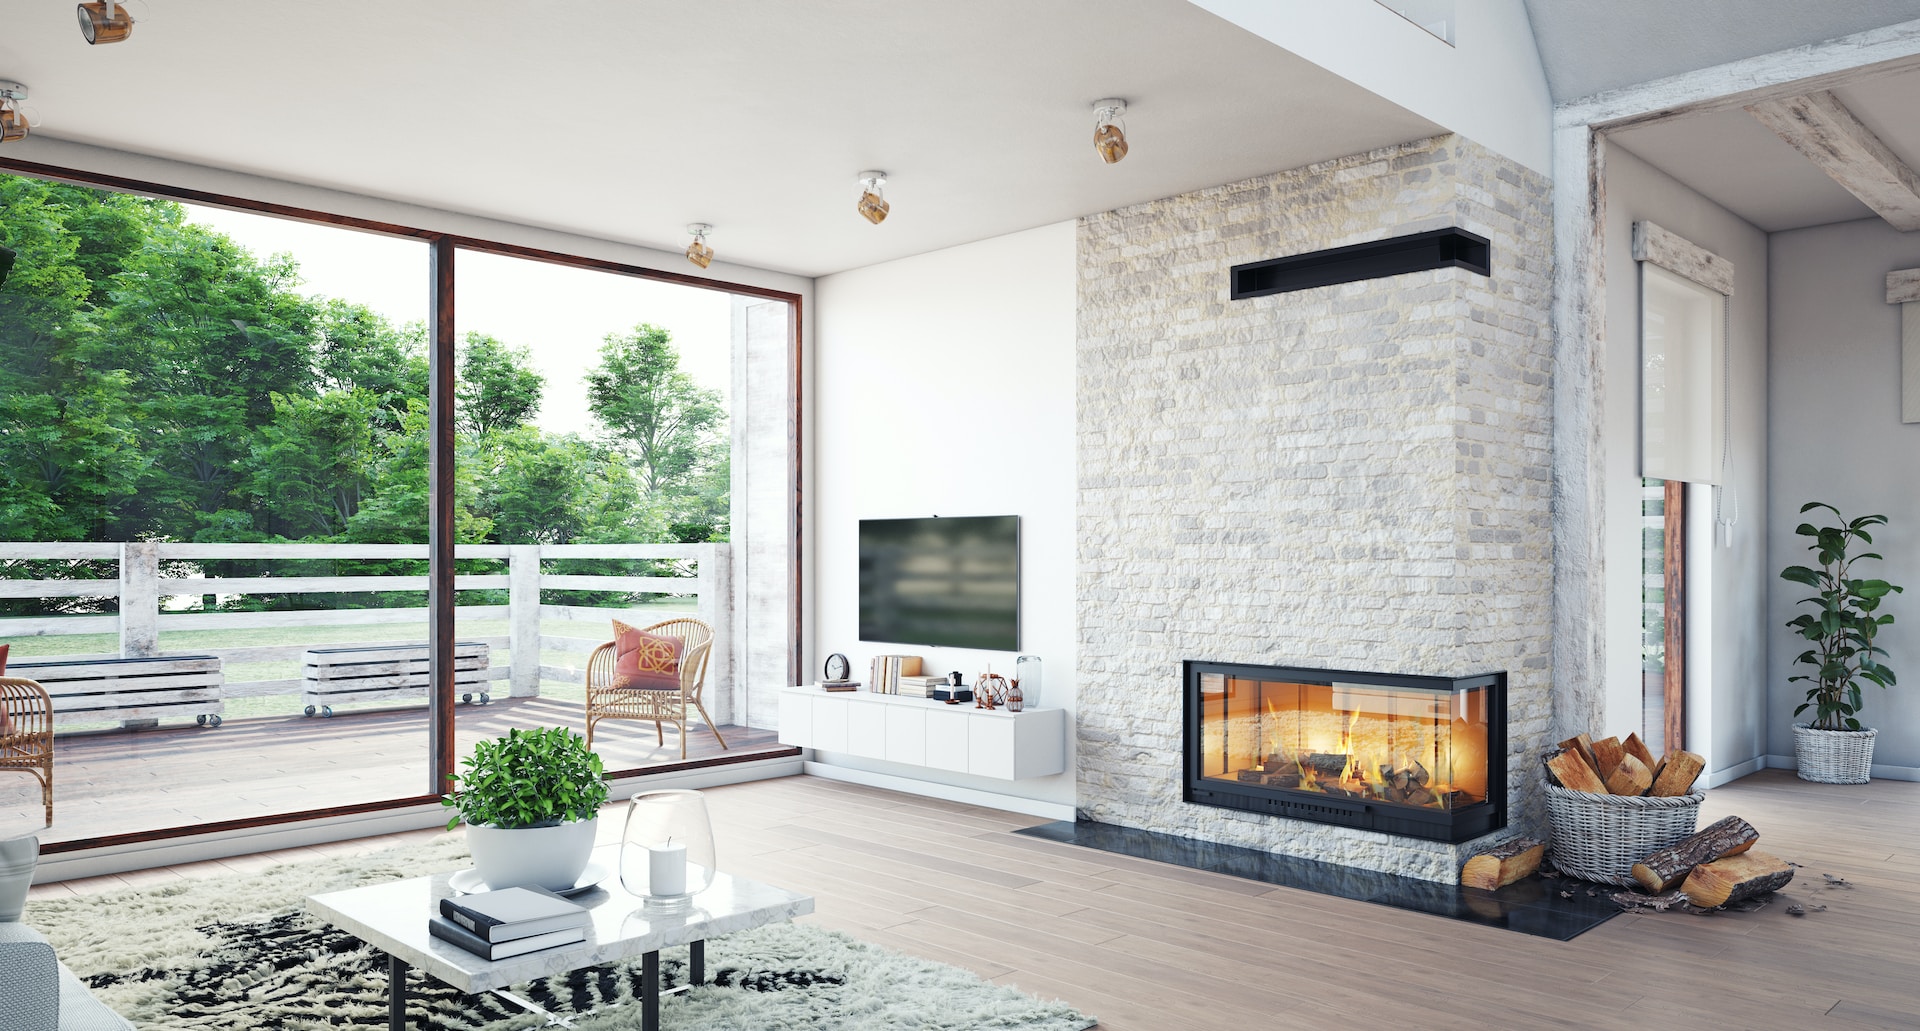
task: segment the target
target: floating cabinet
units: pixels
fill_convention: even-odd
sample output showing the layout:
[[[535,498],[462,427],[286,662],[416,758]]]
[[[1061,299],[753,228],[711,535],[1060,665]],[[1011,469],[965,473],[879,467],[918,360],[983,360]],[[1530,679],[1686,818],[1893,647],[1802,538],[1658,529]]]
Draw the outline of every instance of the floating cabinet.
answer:
[[[1057,774],[1065,771],[1066,719],[1064,709],[1032,709],[1019,713],[948,705],[930,700],[864,692],[827,694],[815,688],[792,688],[780,692],[780,739],[783,743],[919,767],[1012,781]]]

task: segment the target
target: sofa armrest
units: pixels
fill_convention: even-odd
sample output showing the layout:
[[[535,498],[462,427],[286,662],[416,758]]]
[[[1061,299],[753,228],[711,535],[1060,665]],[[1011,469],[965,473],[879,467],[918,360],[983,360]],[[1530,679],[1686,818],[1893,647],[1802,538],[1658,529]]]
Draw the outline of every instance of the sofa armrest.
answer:
[[[0,1027],[13,1031],[58,1031],[59,1024],[61,987],[58,962],[54,950],[44,937],[21,923],[0,924]]]

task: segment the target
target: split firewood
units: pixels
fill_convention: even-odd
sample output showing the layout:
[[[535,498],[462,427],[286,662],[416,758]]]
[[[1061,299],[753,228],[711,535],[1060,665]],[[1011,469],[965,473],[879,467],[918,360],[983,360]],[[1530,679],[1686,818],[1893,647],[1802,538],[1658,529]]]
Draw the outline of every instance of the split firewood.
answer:
[[[1345,754],[1319,753],[1308,753],[1300,760],[1303,770],[1309,770],[1320,776],[1339,777],[1349,763],[1349,756]]]
[[[1408,776],[1411,787],[1425,788],[1430,780],[1430,773],[1418,759],[1412,761],[1412,765],[1404,771]]]
[[[1648,794],[1657,797],[1675,797],[1689,794],[1693,784],[1704,768],[1704,757],[1681,749],[1667,753],[1660,774],[1654,781]]]
[[[1587,733],[1582,733],[1561,742],[1556,746],[1563,750],[1571,748],[1575,750],[1578,756],[1598,775],[1598,766],[1593,751],[1593,742]]]
[[[1617,737],[1610,737],[1591,744],[1596,769],[1603,781],[1609,781],[1626,753]]]
[[[1758,833],[1749,823],[1736,816],[1729,816],[1653,854],[1631,868],[1636,881],[1649,892],[1658,893],[1677,887],[1692,869],[1700,864],[1749,851],[1758,838]]]
[[[1685,879],[1680,889],[1694,905],[1709,908],[1716,908],[1756,897],[1780,889],[1792,880],[1793,868],[1783,861],[1767,853],[1750,850],[1745,852],[1696,866]]]
[[[1623,748],[1625,752],[1637,758],[1651,770],[1657,769],[1658,763],[1637,733],[1630,733],[1623,743]]]
[[[1606,779],[1606,787],[1611,794],[1625,796],[1639,796],[1645,793],[1653,782],[1651,771],[1636,758],[1622,752],[1613,771]]]
[[[1575,748],[1566,748],[1547,760],[1547,767],[1562,787],[1572,790],[1598,794],[1609,793],[1597,773]]]
[[[1460,882],[1463,886],[1492,891],[1506,886],[1535,872],[1544,854],[1546,843],[1530,838],[1520,838],[1502,844],[1469,859],[1462,868]]]

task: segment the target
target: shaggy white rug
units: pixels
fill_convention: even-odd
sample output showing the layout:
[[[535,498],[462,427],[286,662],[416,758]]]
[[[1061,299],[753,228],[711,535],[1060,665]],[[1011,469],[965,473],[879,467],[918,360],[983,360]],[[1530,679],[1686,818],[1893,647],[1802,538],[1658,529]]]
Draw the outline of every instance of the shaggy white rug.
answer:
[[[253,876],[178,882],[143,890],[30,903],[24,920],[48,934],[66,964],[107,1004],[145,1028],[210,1030],[385,1028],[387,988],[384,956],[358,940],[303,913],[306,895],[467,865],[463,839],[449,834],[429,843],[353,858],[283,864]],[[953,967],[914,958],[807,924],[779,924],[718,938],[708,943],[708,984],[663,1000],[663,1028],[690,1031],[915,1029],[919,1031],[1079,1031],[1097,1022],[1062,1003],[1041,1001]],[[516,991],[588,1031],[639,1028],[637,964],[602,966],[516,987]],[[490,995],[466,995],[415,972],[409,980],[411,1026],[452,1031],[517,1031],[545,1026],[547,1021]],[[678,948],[662,953],[663,981],[684,983],[686,952]]]

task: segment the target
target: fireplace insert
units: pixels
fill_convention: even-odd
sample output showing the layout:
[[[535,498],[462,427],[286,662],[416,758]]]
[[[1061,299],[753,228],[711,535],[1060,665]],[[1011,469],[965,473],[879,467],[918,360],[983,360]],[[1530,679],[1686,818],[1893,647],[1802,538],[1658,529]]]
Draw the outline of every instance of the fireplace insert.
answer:
[[[1506,673],[1450,678],[1187,661],[1185,665],[1185,799],[1190,802],[1449,842],[1462,842],[1505,826]]]

